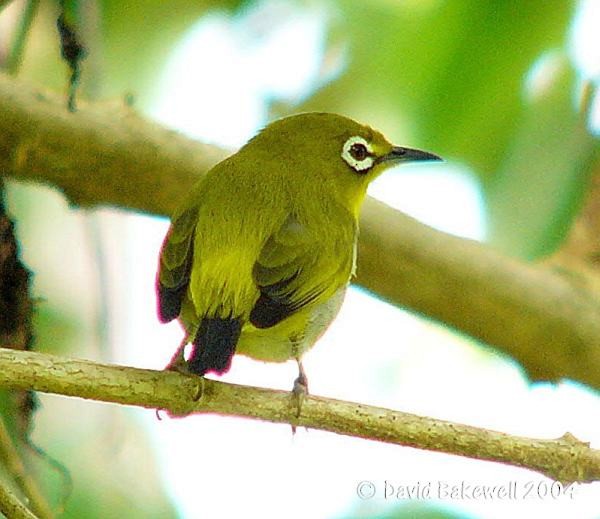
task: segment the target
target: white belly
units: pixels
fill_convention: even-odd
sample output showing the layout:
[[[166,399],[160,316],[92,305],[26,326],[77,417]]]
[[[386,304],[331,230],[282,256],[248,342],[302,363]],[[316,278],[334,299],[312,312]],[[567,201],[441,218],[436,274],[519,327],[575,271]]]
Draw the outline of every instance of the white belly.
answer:
[[[260,360],[275,362],[282,362],[292,359],[300,358],[304,352],[311,348],[326,330],[339,311],[346,291],[346,286],[336,292],[329,300],[315,307],[311,307],[292,315],[271,328],[263,329],[258,329],[249,324],[245,325],[235,352]]]

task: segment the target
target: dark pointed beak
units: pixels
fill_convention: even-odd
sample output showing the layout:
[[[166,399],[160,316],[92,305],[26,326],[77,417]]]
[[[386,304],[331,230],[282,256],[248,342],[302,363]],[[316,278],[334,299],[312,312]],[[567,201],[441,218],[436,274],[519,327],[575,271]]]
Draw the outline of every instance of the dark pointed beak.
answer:
[[[443,159],[432,153],[416,149],[394,146],[391,152],[379,158],[378,162],[386,162],[390,161],[397,162],[407,162],[430,161],[442,161]]]

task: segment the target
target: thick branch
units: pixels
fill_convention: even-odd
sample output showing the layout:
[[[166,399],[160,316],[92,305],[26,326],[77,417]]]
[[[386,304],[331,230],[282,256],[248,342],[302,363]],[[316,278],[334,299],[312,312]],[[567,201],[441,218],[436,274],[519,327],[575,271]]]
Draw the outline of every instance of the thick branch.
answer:
[[[579,441],[568,433],[556,440],[541,440],[512,436],[497,432],[365,405],[312,396],[305,397],[300,417],[296,418],[296,404],[288,392],[230,384],[172,372],[156,371],[99,364],[38,353],[0,349],[0,385],[15,389],[26,389],[143,407],[164,409],[176,417],[193,413],[213,413],[259,419],[279,423],[288,423],[358,437],[418,448],[501,462],[533,470],[564,483],[600,481],[600,452]]]
[[[382,297],[437,319],[487,343],[496,346],[519,361],[532,379],[553,381],[570,377],[600,390],[600,293],[591,291],[577,278],[542,265],[528,264],[502,255],[490,247],[471,240],[456,237],[435,230],[375,200],[368,200],[364,207],[359,248],[358,282]]]
[[[0,172],[4,175],[28,181],[36,181],[55,186],[62,190],[72,203],[84,206],[109,205],[165,215],[169,215],[197,177],[224,156],[224,152],[213,146],[204,145],[141,118],[124,104],[80,106],[77,113],[66,112],[64,101],[56,96],[41,94],[0,74]]]
[[[362,217],[359,247],[358,283],[388,300],[444,322],[506,352],[517,359],[534,379],[555,380],[567,377],[600,389],[600,303],[598,292],[579,285],[570,277],[541,266],[528,265],[500,255],[487,246],[441,233],[379,203],[368,199]],[[0,171],[14,178],[44,182],[61,188],[73,203],[88,206],[105,204],[159,214],[169,214],[188,190],[193,181],[224,155],[224,151],[197,143],[139,118],[129,108],[83,107],[75,114],[65,112],[62,100],[36,94],[30,88],[0,75]]]

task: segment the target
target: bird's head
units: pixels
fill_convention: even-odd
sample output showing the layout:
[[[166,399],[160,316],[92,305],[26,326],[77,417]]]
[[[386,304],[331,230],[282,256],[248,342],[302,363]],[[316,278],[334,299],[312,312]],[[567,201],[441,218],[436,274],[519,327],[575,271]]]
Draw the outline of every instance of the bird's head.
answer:
[[[325,192],[329,189],[334,190],[331,194],[351,209],[352,213],[357,214],[365,195],[368,184],[388,168],[397,164],[422,161],[437,161],[442,160],[437,155],[421,150],[392,145],[380,132],[346,117],[329,113],[303,113],[278,120],[270,124],[248,143],[247,147],[262,154],[262,159],[277,163],[278,170],[282,172],[290,182],[306,182]]]

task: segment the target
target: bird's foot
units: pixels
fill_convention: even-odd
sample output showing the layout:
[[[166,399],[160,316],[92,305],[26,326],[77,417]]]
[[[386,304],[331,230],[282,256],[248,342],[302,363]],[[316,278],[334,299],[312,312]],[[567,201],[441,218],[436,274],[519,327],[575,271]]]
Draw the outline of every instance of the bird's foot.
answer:
[[[186,360],[184,354],[185,347],[187,344],[187,338],[183,340],[165,368],[165,370],[174,371],[191,376],[198,380],[198,388],[193,400],[196,401],[200,400],[204,391],[204,377],[190,370],[189,364]]]

